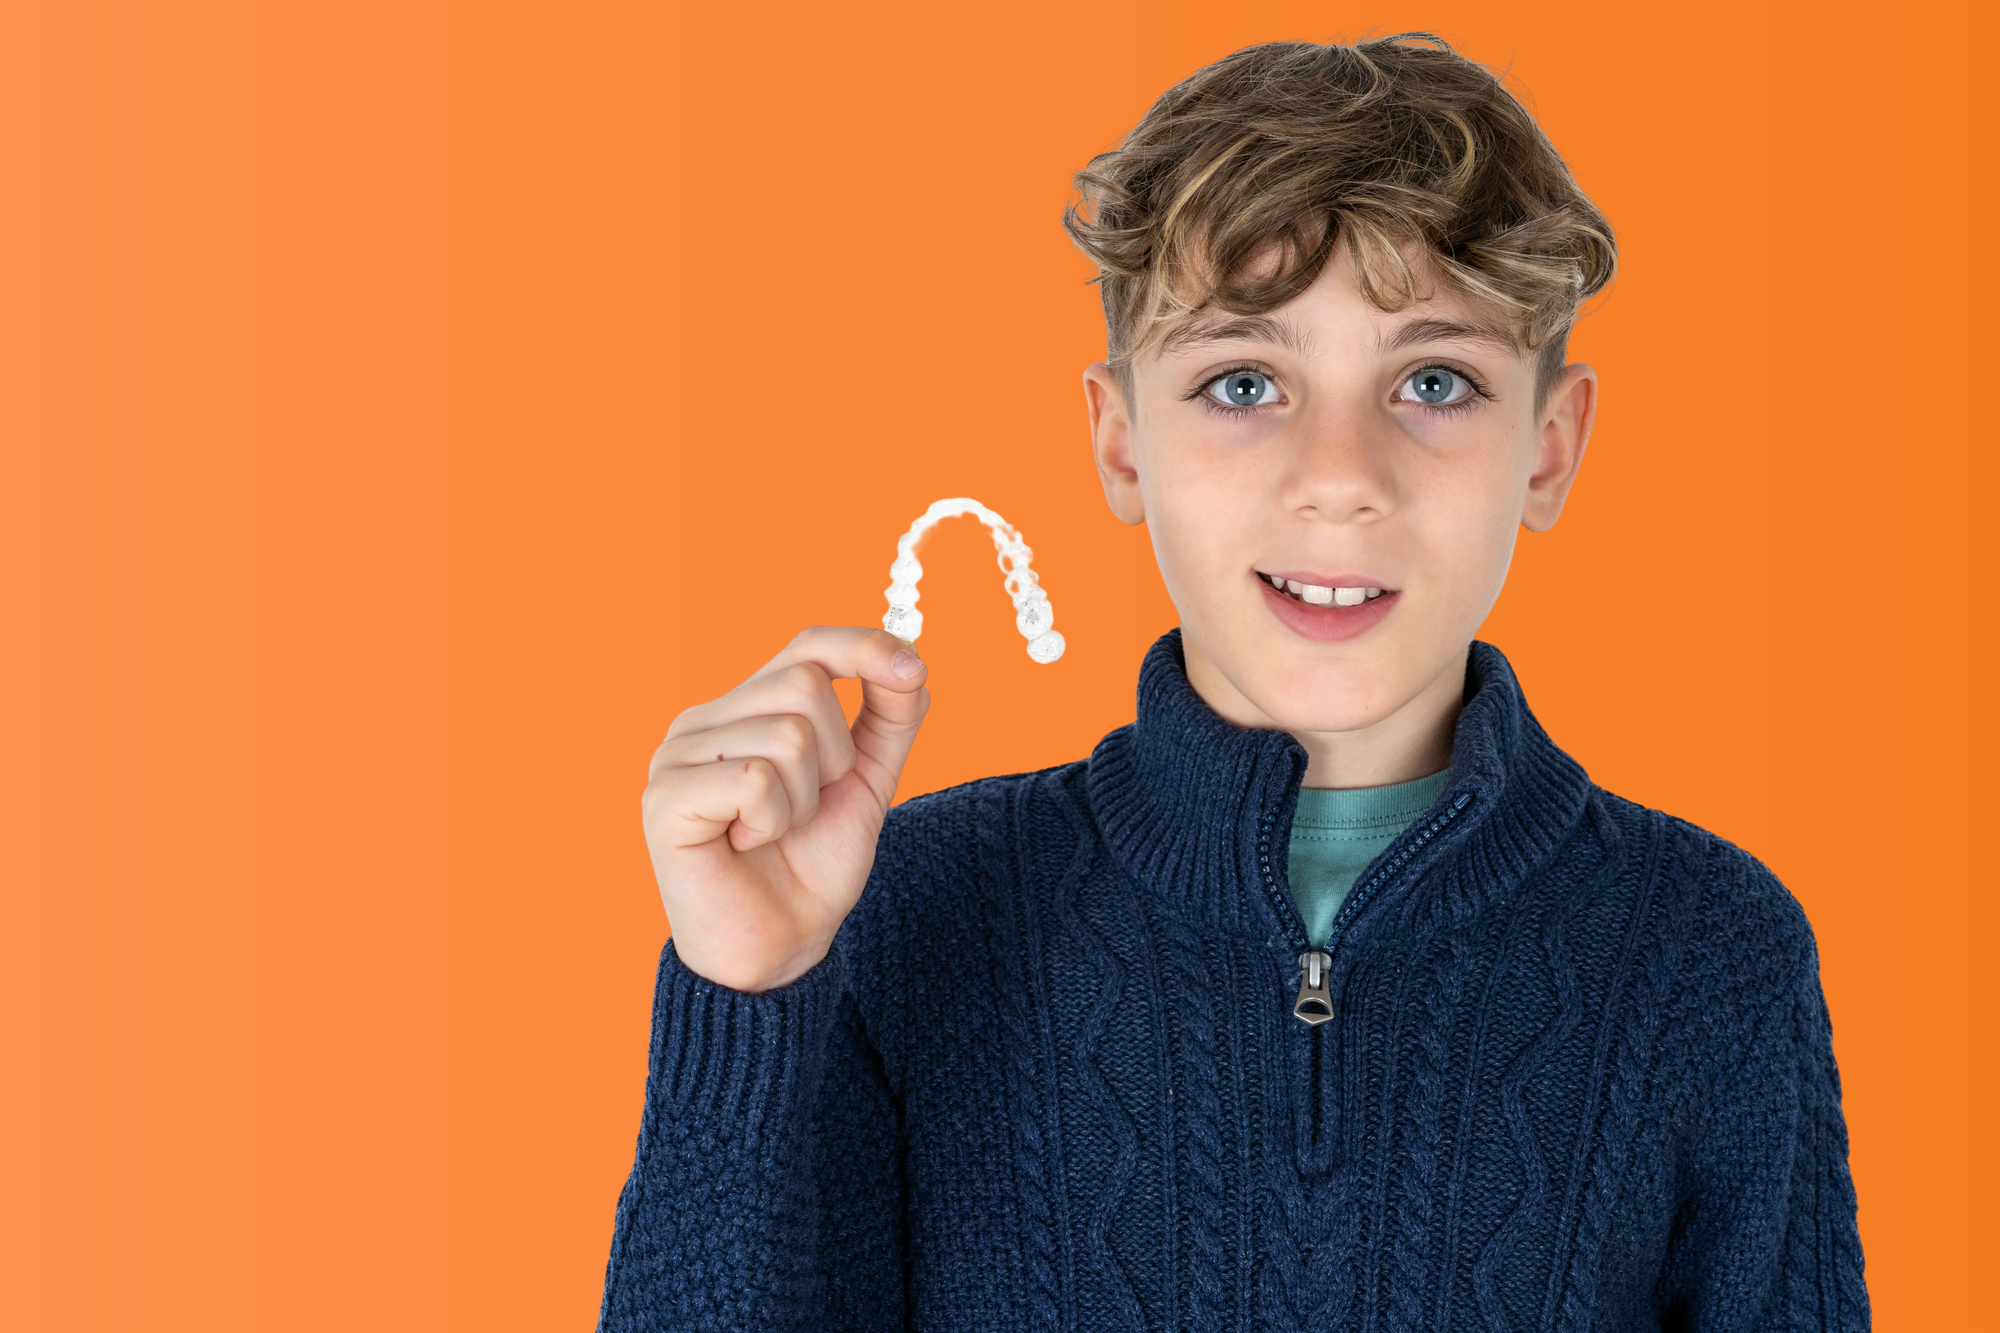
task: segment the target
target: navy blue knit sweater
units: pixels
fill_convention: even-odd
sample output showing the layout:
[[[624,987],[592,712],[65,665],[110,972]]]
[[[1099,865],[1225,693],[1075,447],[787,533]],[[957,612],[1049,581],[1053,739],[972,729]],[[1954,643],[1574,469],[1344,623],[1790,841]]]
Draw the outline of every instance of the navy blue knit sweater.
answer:
[[[1109,734],[1086,763],[982,781],[907,801],[889,815],[868,888],[825,961],[790,987],[753,997],[709,984],[663,953],[638,1158],[619,1202],[602,1312],[603,1329],[1392,1330],[1863,1329],[1869,1324],[1838,1084],[1810,929],[1797,903],[1759,862],[1708,833],[1598,790],[1537,726],[1501,653],[1475,644],[1445,792],[1357,882],[1334,927],[1331,1021],[1311,1027],[1292,1016],[1302,938],[1282,855],[1307,757],[1291,736],[1226,724],[1188,686],[1177,633],[1147,655],[1136,723]]]

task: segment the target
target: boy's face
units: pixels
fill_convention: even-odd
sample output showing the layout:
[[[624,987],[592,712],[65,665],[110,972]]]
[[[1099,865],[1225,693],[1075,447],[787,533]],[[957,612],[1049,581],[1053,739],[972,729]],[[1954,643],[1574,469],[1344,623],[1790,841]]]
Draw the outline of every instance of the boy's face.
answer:
[[[1085,372],[1096,458],[1110,505],[1124,522],[1147,524],[1167,588],[1180,614],[1191,681],[1213,708],[1234,722],[1301,733],[1358,733],[1426,707],[1456,709],[1467,647],[1502,590],[1519,525],[1539,532],[1554,524],[1582,458],[1595,406],[1595,374],[1571,365],[1538,410],[1535,363],[1494,313],[1439,289],[1409,310],[1385,313],[1361,295],[1343,249],[1307,292],[1265,317],[1199,313],[1133,366],[1130,399],[1102,364]]]

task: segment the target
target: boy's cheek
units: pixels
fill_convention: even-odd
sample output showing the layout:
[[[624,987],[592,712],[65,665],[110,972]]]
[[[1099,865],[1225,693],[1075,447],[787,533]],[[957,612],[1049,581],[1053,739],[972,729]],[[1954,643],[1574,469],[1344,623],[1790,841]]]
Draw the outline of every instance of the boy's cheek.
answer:
[[[1189,598],[1198,595],[1204,575],[1211,577],[1219,556],[1211,544],[1213,533],[1205,534],[1182,513],[1170,506],[1148,511],[1156,560],[1171,597],[1184,614],[1189,610]]]
[[[1437,513],[1427,549],[1426,594],[1412,610],[1420,611],[1425,634],[1441,641],[1470,641],[1499,597],[1511,560],[1519,524],[1502,507],[1484,501]]]
[[[1155,523],[1155,549],[1164,569],[1171,565],[1181,581],[1197,578],[1210,583],[1220,582],[1237,573],[1250,557],[1246,532],[1261,526],[1247,521],[1225,487],[1218,485],[1203,492],[1197,489],[1162,496],[1157,509],[1149,508],[1149,522]],[[1268,529],[1268,518],[1262,525]]]

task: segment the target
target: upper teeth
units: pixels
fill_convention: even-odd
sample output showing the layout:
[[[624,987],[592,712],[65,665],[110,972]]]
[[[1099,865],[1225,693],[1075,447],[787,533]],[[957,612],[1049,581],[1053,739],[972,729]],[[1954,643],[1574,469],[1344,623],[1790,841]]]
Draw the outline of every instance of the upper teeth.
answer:
[[[1310,604],[1323,605],[1353,606],[1382,595],[1383,589],[1371,586],[1331,587],[1303,583],[1267,575],[1266,579],[1275,587],[1291,594]]]

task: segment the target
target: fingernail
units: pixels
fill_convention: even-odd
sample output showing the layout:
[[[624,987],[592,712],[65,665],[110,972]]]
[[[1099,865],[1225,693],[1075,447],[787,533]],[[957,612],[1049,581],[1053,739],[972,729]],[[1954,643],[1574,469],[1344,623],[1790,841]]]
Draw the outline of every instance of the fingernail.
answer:
[[[908,679],[922,669],[923,663],[913,651],[902,650],[891,661],[891,669],[899,679]]]

